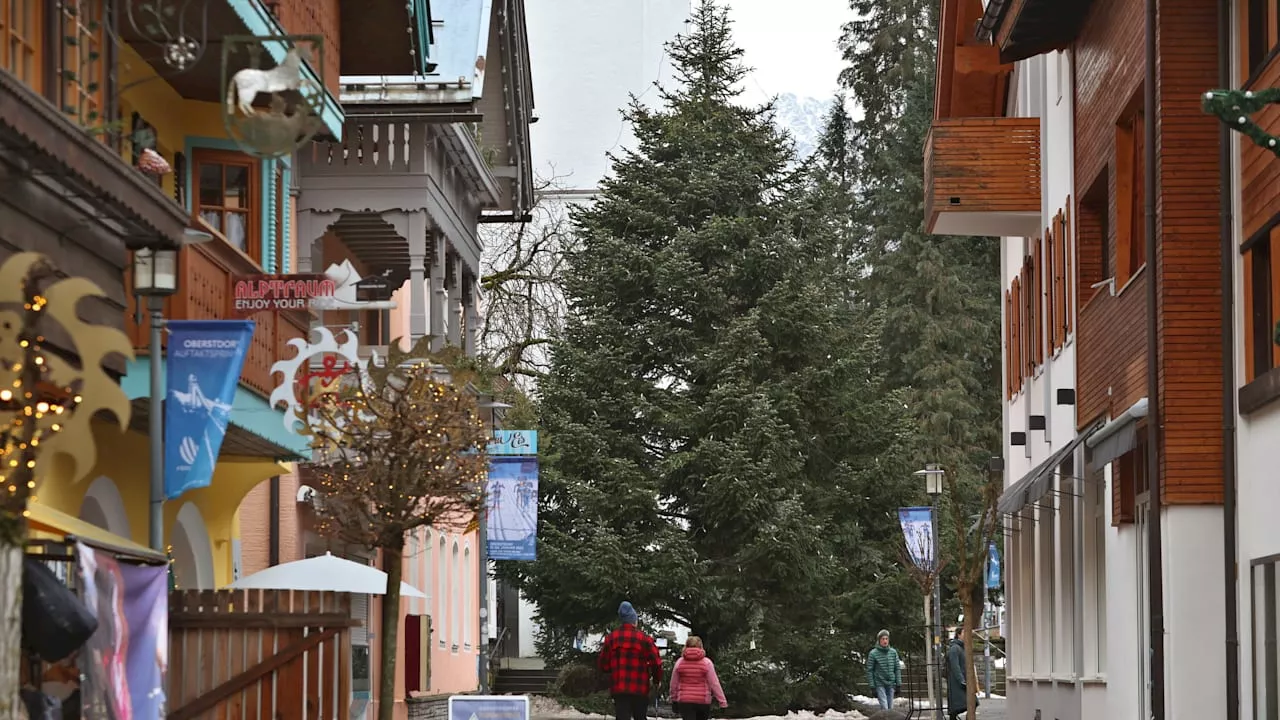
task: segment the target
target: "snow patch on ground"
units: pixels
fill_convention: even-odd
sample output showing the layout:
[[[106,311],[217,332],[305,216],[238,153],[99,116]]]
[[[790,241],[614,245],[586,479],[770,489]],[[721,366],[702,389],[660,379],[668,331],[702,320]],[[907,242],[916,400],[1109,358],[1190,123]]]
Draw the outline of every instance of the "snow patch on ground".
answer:
[[[589,714],[565,707],[551,698],[539,696],[530,696],[530,717],[542,720],[607,720],[606,716],[595,714]],[[844,712],[831,710],[820,714],[809,711],[789,712],[785,715],[758,716],[746,720],[867,720],[865,715],[856,711]]]
[[[866,716],[857,711],[841,712],[832,709],[820,714],[809,711],[788,712],[785,716],[771,715],[748,719],[749,720],[866,720]]]
[[[551,720],[598,720],[607,716],[596,714],[588,714],[562,705],[552,698],[534,695],[529,697],[529,717]]]

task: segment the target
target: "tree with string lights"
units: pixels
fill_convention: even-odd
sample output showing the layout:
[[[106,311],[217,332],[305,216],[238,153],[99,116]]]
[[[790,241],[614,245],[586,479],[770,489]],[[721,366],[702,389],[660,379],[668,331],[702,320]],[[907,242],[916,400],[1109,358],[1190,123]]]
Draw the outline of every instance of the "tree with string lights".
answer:
[[[352,368],[336,392],[323,394],[311,407],[307,422],[313,435],[316,460],[312,468],[319,497],[316,507],[318,530],[324,536],[355,546],[379,550],[387,581],[382,617],[378,720],[389,720],[393,716],[399,606],[403,553],[407,534],[423,526],[463,530],[480,510],[488,463],[485,451],[490,434],[478,411],[476,400],[461,378],[445,370],[426,353],[414,351],[395,351],[385,363]]]
[[[96,414],[113,415],[122,431],[128,424],[131,409],[127,397],[102,366],[109,354],[132,358],[130,340],[118,329],[84,322],[77,314],[77,304],[87,297],[103,297],[102,290],[86,279],[62,275],[46,258],[35,253],[19,253],[0,265],[0,719],[7,720],[27,717],[18,693],[22,651],[23,558],[30,504],[35,502],[41,483],[54,476],[63,483],[78,480],[90,472],[97,458],[89,424]],[[44,335],[52,330],[62,333],[61,350],[74,352],[80,362],[74,363],[51,351]]]

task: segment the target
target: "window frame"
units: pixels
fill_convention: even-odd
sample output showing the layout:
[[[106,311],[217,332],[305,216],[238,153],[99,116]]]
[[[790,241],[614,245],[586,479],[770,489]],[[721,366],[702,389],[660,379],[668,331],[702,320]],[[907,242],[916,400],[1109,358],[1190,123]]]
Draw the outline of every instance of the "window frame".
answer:
[[[84,126],[94,126],[110,120],[107,89],[110,76],[109,36],[106,29],[110,21],[108,2],[104,0],[60,0],[56,3],[58,36],[56,42],[58,63],[57,106],[62,112]],[[85,22],[86,5],[89,13],[98,17]],[[93,47],[85,51],[85,41],[93,42]],[[91,75],[85,78],[85,67],[92,68]],[[75,43],[67,42],[73,32],[76,39]],[[74,4],[74,12],[67,8]]]
[[[1255,718],[1274,718],[1280,715],[1280,648],[1277,613],[1278,579],[1277,566],[1280,562],[1280,556],[1274,555],[1250,561],[1250,631],[1252,640],[1251,665],[1252,688]]]
[[[202,221],[201,212],[205,207],[227,212],[226,206],[204,206],[201,201],[201,170],[207,164],[248,168],[248,179],[245,200],[246,209],[245,248],[239,248],[227,238],[223,231],[216,228],[209,228],[218,240],[246,257],[260,268],[266,268],[261,226],[266,208],[262,207],[262,164],[260,160],[246,154],[233,151],[211,148],[193,148],[190,155],[191,175],[190,205],[192,221]],[[220,191],[225,193],[225,173],[224,169],[223,186]]]
[[[1244,329],[1242,340],[1245,369],[1244,384],[1253,382],[1280,366],[1280,344],[1276,343],[1277,323],[1280,319],[1280,214],[1276,214],[1239,248],[1242,258],[1241,289]]]
[[[45,80],[47,72],[48,46],[51,41],[48,19],[49,0],[0,0],[0,69],[8,72],[13,75],[21,82],[42,95],[46,94]],[[26,33],[15,33],[7,21],[14,6],[20,4],[33,10],[30,15],[31,27],[23,30],[29,30],[30,37],[26,37]],[[17,72],[13,61],[12,52],[15,42],[15,35],[19,41],[30,53],[30,66],[23,69],[30,71],[23,73]]]
[[[1118,295],[1145,267],[1145,203],[1146,199],[1145,176],[1145,149],[1144,113],[1139,109],[1125,116],[1116,126],[1115,149],[1115,253],[1114,276]]]
[[[1242,76],[1248,79],[1244,87],[1251,87],[1256,79],[1275,56],[1280,48],[1280,8],[1274,0],[1241,0],[1238,10],[1238,22],[1244,26],[1239,28],[1240,46],[1240,59]]]

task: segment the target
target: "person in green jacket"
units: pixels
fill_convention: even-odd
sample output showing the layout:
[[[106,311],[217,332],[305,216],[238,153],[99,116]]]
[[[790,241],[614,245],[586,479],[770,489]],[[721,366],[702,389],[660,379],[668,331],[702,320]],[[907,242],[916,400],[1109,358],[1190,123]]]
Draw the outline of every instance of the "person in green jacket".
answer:
[[[888,630],[882,630],[878,633],[876,646],[869,651],[866,661],[867,684],[873,688],[881,708],[886,710],[892,709],[895,692],[901,686],[901,668],[898,653],[890,644],[890,635]]]

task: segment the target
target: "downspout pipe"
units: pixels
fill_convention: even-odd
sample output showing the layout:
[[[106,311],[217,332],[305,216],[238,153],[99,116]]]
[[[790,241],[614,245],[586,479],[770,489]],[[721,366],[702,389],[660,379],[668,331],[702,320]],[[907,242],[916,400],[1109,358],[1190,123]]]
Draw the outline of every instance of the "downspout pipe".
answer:
[[[1165,676],[1162,529],[1161,516],[1163,481],[1159,471],[1162,419],[1159,389],[1158,300],[1160,280],[1157,252],[1157,226],[1156,205],[1157,179],[1156,165],[1158,156],[1156,132],[1157,96],[1157,0],[1146,0],[1145,20],[1144,155],[1145,255],[1147,268],[1147,378],[1149,407],[1147,441],[1147,475],[1149,479],[1149,512],[1147,517],[1149,661],[1150,698],[1149,708],[1151,720],[1165,720]]]
[[[1234,295],[1236,247],[1234,237],[1234,187],[1232,131],[1226,123],[1219,123],[1221,291],[1222,433],[1224,589],[1226,704],[1224,720],[1240,720],[1240,665],[1237,520],[1236,405]],[[1218,0],[1218,43],[1219,87],[1232,87],[1231,0]]]

